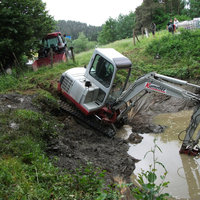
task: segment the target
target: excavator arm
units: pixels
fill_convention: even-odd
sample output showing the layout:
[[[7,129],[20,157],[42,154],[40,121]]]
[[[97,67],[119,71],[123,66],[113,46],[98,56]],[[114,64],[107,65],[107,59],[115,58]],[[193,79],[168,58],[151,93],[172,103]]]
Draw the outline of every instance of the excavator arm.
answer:
[[[189,83],[186,81],[181,80],[151,72],[151,73],[145,75],[138,79],[132,84],[130,85],[128,89],[123,92],[119,98],[118,97],[112,106],[112,110],[116,110],[120,109],[126,105],[125,108],[120,113],[117,118],[117,121],[124,117],[136,103],[142,96],[149,92],[157,92],[165,95],[172,96],[178,98],[186,99],[194,101],[196,105],[194,112],[191,118],[191,121],[186,131],[186,134],[181,148],[179,153],[183,153],[192,155],[196,155],[200,153],[200,149],[195,147],[199,143],[200,134],[200,130],[198,133],[194,141],[193,136],[197,127],[200,122],[200,96],[194,93],[184,89],[179,85],[187,85],[196,88],[200,89],[200,86],[193,84]],[[136,97],[139,96],[138,100],[133,101],[134,97]],[[128,106],[126,102],[131,102],[132,102]],[[140,94],[143,92],[143,95]]]

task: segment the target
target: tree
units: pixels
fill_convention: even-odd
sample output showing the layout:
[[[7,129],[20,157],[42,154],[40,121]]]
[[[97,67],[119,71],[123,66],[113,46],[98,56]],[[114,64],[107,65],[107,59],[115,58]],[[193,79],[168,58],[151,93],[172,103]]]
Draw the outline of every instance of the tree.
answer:
[[[116,41],[117,40],[128,38],[132,37],[133,31],[133,29],[135,25],[135,14],[132,12],[131,12],[127,15],[122,15],[120,14],[117,20],[110,18],[105,22],[107,23],[103,24],[102,31],[99,33],[98,40],[100,44],[105,44]]]
[[[163,0],[164,5],[165,9],[165,13],[169,13],[171,15],[180,15],[185,6],[185,1],[183,0]]]
[[[147,28],[149,28],[149,26],[153,21],[156,25],[157,29],[161,29],[165,28],[168,20],[172,17],[181,15],[183,10],[184,10],[185,4],[185,0],[143,0],[143,2],[141,6],[137,7],[135,12],[136,16],[136,28],[139,33],[141,26],[143,26]]]
[[[191,18],[200,17],[200,1],[198,0],[189,0],[188,5],[189,3],[189,14]]]
[[[101,31],[101,27],[98,27],[89,25],[89,26],[85,23],[78,22],[69,20],[68,21],[62,20],[58,20],[56,26],[56,31],[60,31],[63,34],[70,35],[74,41],[76,39],[79,37],[79,33],[83,32],[86,37],[91,41],[97,41],[97,37],[99,32]]]
[[[107,20],[105,24],[103,24],[102,30],[99,35],[98,38],[99,43],[101,44],[105,44],[115,41],[117,38],[116,29],[117,21],[115,19],[109,18],[109,20]]]
[[[45,9],[46,4],[39,0],[0,0],[0,25],[1,23],[0,30],[0,63],[1,67],[5,68],[13,66],[15,61],[17,60],[20,62],[23,55],[31,56],[32,53],[37,49],[39,41],[45,35],[52,30],[54,23],[53,19],[48,13]]]
[[[143,2],[141,6],[137,7],[135,12],[136,16],[136,28],[139,32],[141,27],[142,26],[148,28],[149,28],[150,25],[152,21],[157,24],[157,22],[153,20],[155,20],[156,12],[158,12],[162,13],[162,4],[159,3],[159,1],[151,0],[143,0]]]
[[[96,43],[94,42],[89,41],[88,39],[82,31],[80,34],[79,32],[79,36],[78,39],[77,39],[73,41],[74,51],[77,53],[88,50],[95,47]]]
[[[132,37],[133,31],[133,29],[135,25],[135,14],[132,12],[130,12],[129,15],[119,15],[117,22],[116,30],[117,34],[117,39],[123,39]]]

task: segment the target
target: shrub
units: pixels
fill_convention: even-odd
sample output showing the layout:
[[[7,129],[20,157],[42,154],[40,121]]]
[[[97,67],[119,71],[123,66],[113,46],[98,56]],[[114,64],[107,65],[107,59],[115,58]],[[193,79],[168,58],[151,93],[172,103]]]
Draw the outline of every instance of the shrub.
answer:
[[[189,30],[181,30],[180,34],[174,34],[176,35],[169,34],[157,40],[153,40],[146,48],[146,52],[151,55],[156,55],[157,53],[162,57],[172,62],[176,62],[181,60],[182,59],[190,57],[194,57],[195,60],[199,56],[200,48],[200,30],[191,31]]]
[[[77,53],[81,52],[86,51],[95,47],[96,43],[96,42],[89,41],[87,37],[85,36],[83,32],[82,31],[79,35],[78,39],[74,40],[73,43],[74,49],[76,53]]]
[[[200,55],[199,57],[200,47],[200,30],[188,30],[182,29],[181,28],[180,33],[172,35],[171,33],[151,41],[146,47],[145,49],[145,53],[149,56],[153,56],[154,57],[158,54],[161,58],[159,62],[161,66],[155,71],[160,71],[160,73],[170,76],[174,76],[178,78],[184,78],[182,79],[193,78],[197,78],[199,77],[198,73],[194,73],[194,71],[197,72],[199,68],[199,61]]]

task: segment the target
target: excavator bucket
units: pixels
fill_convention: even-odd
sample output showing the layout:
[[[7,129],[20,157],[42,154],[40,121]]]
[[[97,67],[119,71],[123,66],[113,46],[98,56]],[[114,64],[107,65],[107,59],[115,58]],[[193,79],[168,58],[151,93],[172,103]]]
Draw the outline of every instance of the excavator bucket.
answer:
[[[198,105],[194,110],[192,117],[191,115],[191,120],[189,125],[187,129],[186,128],[186,133],[185,137],[183,141],[183,143],[179,152],[181,154],[185,154],[189,155],[196,156],[200,154],[200,148],[197,146],[199,142],[200,136],[200,129],[198,132],[195,139],[193,137],[198,126],[200,122],[200,105]]]

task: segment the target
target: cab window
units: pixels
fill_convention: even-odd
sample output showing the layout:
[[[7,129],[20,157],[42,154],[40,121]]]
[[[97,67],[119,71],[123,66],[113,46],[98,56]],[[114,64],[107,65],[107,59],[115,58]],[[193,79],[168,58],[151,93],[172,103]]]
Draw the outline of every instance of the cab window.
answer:
[[[113,82],[113,84],[108,97],[107,102],[114,102],[122,93],[126,87],[127,81],[129,77],[129,69],[118,69],[116,73],[115,78]]]
[[[58,46],[58,38],[56,37],[52,38],[50,38],[46,40],[48,48],[50,48],[52,45],[56,47]]]
[[[93,63],[91,68],[89,72],[90,75],[103,85],[108,88],[110,85],[114,71],[114,68],[112,64],[105,59],[99,55],[96,55]]]

